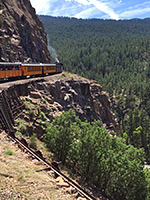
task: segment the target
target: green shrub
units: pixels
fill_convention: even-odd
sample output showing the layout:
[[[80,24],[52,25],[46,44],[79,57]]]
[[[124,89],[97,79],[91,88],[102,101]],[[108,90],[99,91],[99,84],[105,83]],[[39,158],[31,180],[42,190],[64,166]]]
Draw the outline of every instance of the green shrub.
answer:
[[[17,180],[22,183],[24,182],[24,176],[22,174],[18,176]]]
[[[5,153],[5,155],[13,155],[15,153],[11,150],[6,150]]]
[[[14,134],[17,136],[22,136],[22,133],[18,131]]]
[[[39,109],[40,109],[40,106],[39,105],[35,105],[36,108]]]
[[[14,18],[10,15],[9,18],[11,20]]]
[[[26,103],[30,105],[35,105],[30,102],[30,101],[26,101]]]
[[[147,190],[147,183],[145,174],[143,170],[144,166],[144,153],[143,149],[138,149],[130,145],[126,145],[123,139],[118,137],[114,137],[109,134],[108,133],[105,127],[101,126],[101,121],[95,121],[91,123],[87,122],[88,121],[83,122],[77,117],[75,117],[75,112],[71,110],[64,113],[60,116],[55,118],[51,125],[47,129],[44,138],[47,148],[54,152],[58,158],[64,163],[65,163],[77,173],[86,178],[89,182],[94,184],[100,188],[106,195],[117,200],[134,200],[136,199],[141,200],[145,199]]]
[[[24,97],[20,98],[23,100],[21,101],[26,101],[26,98]]]
[[[35,115],[35,112],[32,110],[29,111],[29,117],[31,121],[34,117]]]
[[[30,106],[25,105],[25,109],[27,110],[31,110]]]
[[[34,149],[36,150],[37,149],[37,145],[36,140],[37,140],[35,132],[30,138],[30,142],[29,146]]]
[[[19,125],[21,121],[20,119],[16,119],[15,122],[18,126]]]
[[[22,134],[26,134],[27,130],[27,129],[26,125],[22,124],[19,129],[19,130]]]
[[[147,195],[146,196],[146,200],[150,200],[150,170],[146,168],[147,169],[144,169],[146,177],[147,183],[147,189],[146,187],[147,191],[146,189]]]
[[[40,115],[40,119],[41,117],[42,121],[46,121],[47,119],[47,118],[44,112],[41,112]]]

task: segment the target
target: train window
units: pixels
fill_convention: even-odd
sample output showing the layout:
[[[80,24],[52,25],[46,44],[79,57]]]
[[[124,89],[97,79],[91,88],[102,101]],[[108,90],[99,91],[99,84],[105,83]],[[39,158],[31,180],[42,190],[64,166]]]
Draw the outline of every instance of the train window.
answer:
[[[7,66],[2,66],[0,67],[0,71],[13,70],[20,70],[22,68],[19,66],[15,66],[9,65]]]
[[[2,66],[0,69],[1,71],[12,70],[12,66]]]
[[[48,66],[47,65],[46,70],[55,70],[56,68],[57,67]]]
[[[37,71],[41,71],[41,67],[39,66],[28,66],[27,69],[28,72]]]

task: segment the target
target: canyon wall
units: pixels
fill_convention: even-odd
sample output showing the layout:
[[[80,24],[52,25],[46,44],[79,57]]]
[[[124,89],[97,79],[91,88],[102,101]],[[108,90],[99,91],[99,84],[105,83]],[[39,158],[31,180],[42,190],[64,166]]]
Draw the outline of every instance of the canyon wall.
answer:
[[[47,39],[45,31],[41,22],[36,14],[35,10],[31,5],[30,0],[1,0],[0,5],[0,57],[0,61],[7,61],[14,62],[18,61],[23,62],[42,62],[49,63],[50,61],[50,55],[47,46]]]

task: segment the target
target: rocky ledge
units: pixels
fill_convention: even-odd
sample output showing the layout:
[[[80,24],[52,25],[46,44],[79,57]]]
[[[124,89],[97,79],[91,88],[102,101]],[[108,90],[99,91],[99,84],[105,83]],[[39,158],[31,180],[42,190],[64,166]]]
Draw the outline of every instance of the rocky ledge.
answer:
[[[52,120],[53,116],[58,116],[64,111],[66,111],[70,109],[74,109],[81,120],[87,120],[89,121],[100,120],[102,123],[110,132],[113,131],[117,134],[119,130],[119,127],[115,116],[111,110],[110,105],[110,101],[107,93],[103,91],[101,86],[94,81],[92,81],[75,76],[70,77],[66,77],[65,72],[59,79],[58,77],[50,80],[46,78],[41,80],[32,81],[28,81],[25,83],[16,85],[11,88],[17,91],[19,95],[24,97],[25,102],[30,102],[31,105],[38,105],[41,111],[45,114],[48,119]],[[37,108],[33,107],[33,111],[36,108],[35,113],[39,113]]]

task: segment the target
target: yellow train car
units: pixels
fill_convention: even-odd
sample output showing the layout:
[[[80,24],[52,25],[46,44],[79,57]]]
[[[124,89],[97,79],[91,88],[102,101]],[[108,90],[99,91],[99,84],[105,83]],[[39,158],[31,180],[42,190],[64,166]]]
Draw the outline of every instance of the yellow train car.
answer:
[[[38,75],[43,73],[43,66],[40,64],[26,64],[22,63],[21,67],[23,72],[23,76],[27,76]]]
[[[8,79],[6,78],[17,77],[22,76],[22,71],[21,70],[17,70],[13,69],[15,70],[6,70],[8,71],[4,70],[5,71],[0,71],[0,79],[6,79],[4,78]]]
[[[63,65],[62,63],[50,64],[45,64],[39,63],[41,64],[31,63],[33,64],[27,63],[14,63],[0,62],[0,80],[4,80],[6,79],[22,77],[22,78],[27,76],[44,75],[48,74],[61,73],[63,69]]]
[[[43,73],[45,74],[56,73],[57,72],[56,69],[56,64],[44,64],[43,69],[44,67],[43,71],[44,69]]]
[[[0,61],[0,80],[3,79],[7,79],[9,78],[22,76],[22,74],[21,63],[1,63]]]

